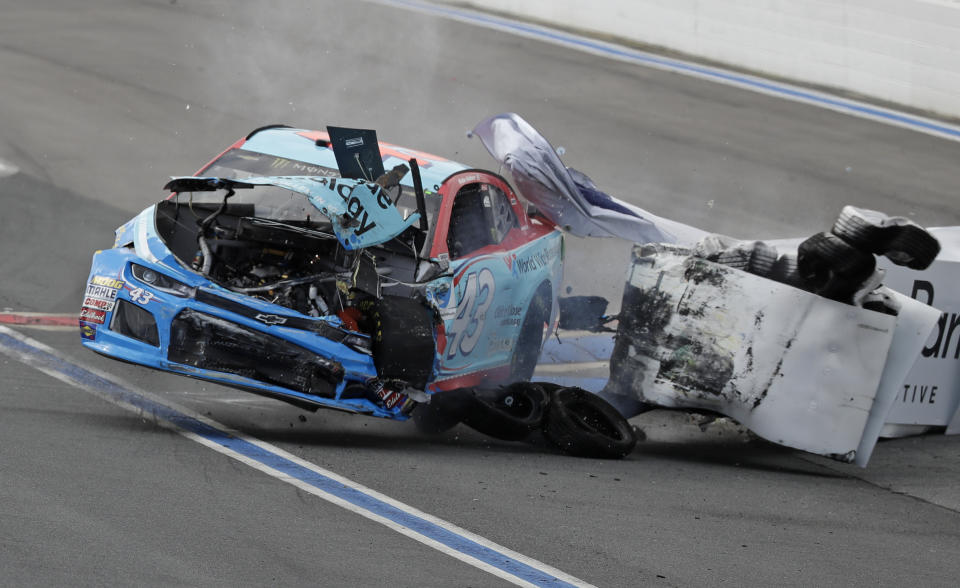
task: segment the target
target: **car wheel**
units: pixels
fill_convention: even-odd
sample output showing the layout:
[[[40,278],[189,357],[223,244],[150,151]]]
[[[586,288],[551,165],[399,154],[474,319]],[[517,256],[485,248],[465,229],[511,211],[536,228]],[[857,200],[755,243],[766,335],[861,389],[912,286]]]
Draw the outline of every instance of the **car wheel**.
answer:
[[[799,244],[797,262],[800,275],[805,283],[805,287],[816,294],[839,301],[848,302],[864,281],[872,275],[876,267],[876,258],[870,253],[862,250],[831,233],[822,232],[811,237]]]
[[[431,395],[429,402],[419,403],[415,407],[412,418],[416,427],[420,432],[431,435],[443,433],[460,423],[469,409],[472,405],[471,400],[472,391],[468,389],[457,389],[455,390],[437,392]]]
[[[939,242],[923,228],[905,217],[891,217],[881,212],[849,206],[844,206],[831,232],[853,245],[872,253],[884,255],[896,264],[908,266],[913,269],[925,269],[933,262],[940,250]]]
[[[546,437],[563,452],[577,456],[599,458],[621,458],[629,454],[635,446],[637,440],[632,428],[625,418],[611,405],[599,396],[577,387],[557,389],[552,393],[543,431]]]
[[[529,381],[532,376],[539,358],[543,341],[544,325],[549,319],[550,315],[549,298],[549,287],[544,284],[533,297],[525,316],[516,343],[511,361],[511,381]]]
[[[378,376],[382,379],[393,379],[403,381],[418,389],[423,389],[432,375],[435,357],[434,316],[431,310],[418,300],[403,297],[385,296],[375,303],[372,315],[372,353]]]
[[[540,385],[528,382],[517,382],[497,390],[474,391],[470,396],[461,421],[475,430],[497,439],[511,441],[519,441],[525,439],[532,431],[541,427],[549,400],[549,396]]]

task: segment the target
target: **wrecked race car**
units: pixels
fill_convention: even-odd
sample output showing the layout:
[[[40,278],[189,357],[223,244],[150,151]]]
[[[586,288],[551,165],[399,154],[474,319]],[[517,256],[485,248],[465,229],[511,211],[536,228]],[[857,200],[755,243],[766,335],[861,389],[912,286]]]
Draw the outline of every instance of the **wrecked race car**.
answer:
[[[165,188],[173,193],[117,229],[114,247],[95,253],[80,314],[82,344],[110,357],[275,398],[309,410],[329,408],[401,420],[434,392],[530,379],[543,342],[556,326],[563,251],[562,234],[549,219],[532,217],[504,178],[439,157],[377,141],[375,132],[329,127],[327,133],[280,126],[257,128],[191,177],[173,178]]]

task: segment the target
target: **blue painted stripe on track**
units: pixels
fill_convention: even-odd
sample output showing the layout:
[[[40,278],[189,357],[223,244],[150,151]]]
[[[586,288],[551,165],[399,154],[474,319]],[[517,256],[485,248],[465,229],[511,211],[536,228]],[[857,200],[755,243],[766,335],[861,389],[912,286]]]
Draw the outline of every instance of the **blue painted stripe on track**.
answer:
[[[787,98],[924,132],[935,134],[944,138],[960,141],[960,127],[897,111],[874,106],[861,102],[823,94],[787,84],[737,73],[727,70],[664,57],[538,25],[532,25],[509,19],[457,8],[429,4],[412,0],[371,0],[378,3],[411,9],[510,32],[533,38],[579,49],[625,61],[667,69]]]
[[[66,361],[30,344],[0,332],[0,345],[32,357],[46,367],[82,384],[93,387],[124,403],[129,404],[179,428],[227,448],[247,458],[255,461],[413,531],[423,536],[537,586],[576,586],[554,576],[411,513],[402,510],[393,505],[287,459],[268,450],[148,398],[104,378],[78,365]]]

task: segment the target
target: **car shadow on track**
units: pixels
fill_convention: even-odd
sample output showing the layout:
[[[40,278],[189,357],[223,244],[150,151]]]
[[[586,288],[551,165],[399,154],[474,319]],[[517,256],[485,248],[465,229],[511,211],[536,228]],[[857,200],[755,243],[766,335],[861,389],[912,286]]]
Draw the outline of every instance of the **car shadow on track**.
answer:
[[[629,457],[631,459],[650,459],[658,461],[678,461],[690,463],[727,466],[733,468],[821,478],[848,478],[852,476],[829,470],[820,465],[802,459],[802,453],[760,440],[734,445],[727,443],[707,441],[676,443],[654,442],[641,442]]]

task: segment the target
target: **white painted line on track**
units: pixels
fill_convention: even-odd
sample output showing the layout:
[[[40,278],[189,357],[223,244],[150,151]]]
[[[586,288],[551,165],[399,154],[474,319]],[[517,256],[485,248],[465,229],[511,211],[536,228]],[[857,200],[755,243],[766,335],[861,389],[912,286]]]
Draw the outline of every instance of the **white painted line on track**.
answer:
[[[512,34],[616,60],[715,82],[818,107],[915,131],[954,141],[960,141],[960,126],[924,117],[786,83],[655,54],[555,29],[458,7],[437,5],[417,0],[366,0],[374,3],[401,8]]]
[[[63,382],[132,412],[145,419],[175,431],[187,438],[248,465],[259,471],[382,525],[459,560],[519,586],[591,586],[585,582],[548,565],[504,547],[446,521],[430,515],[326,469],[306,461],[277,447],[229,428],[215,421],[130,384],[108,373],[71,362],[56,350],[0,324],[0,352]]]

